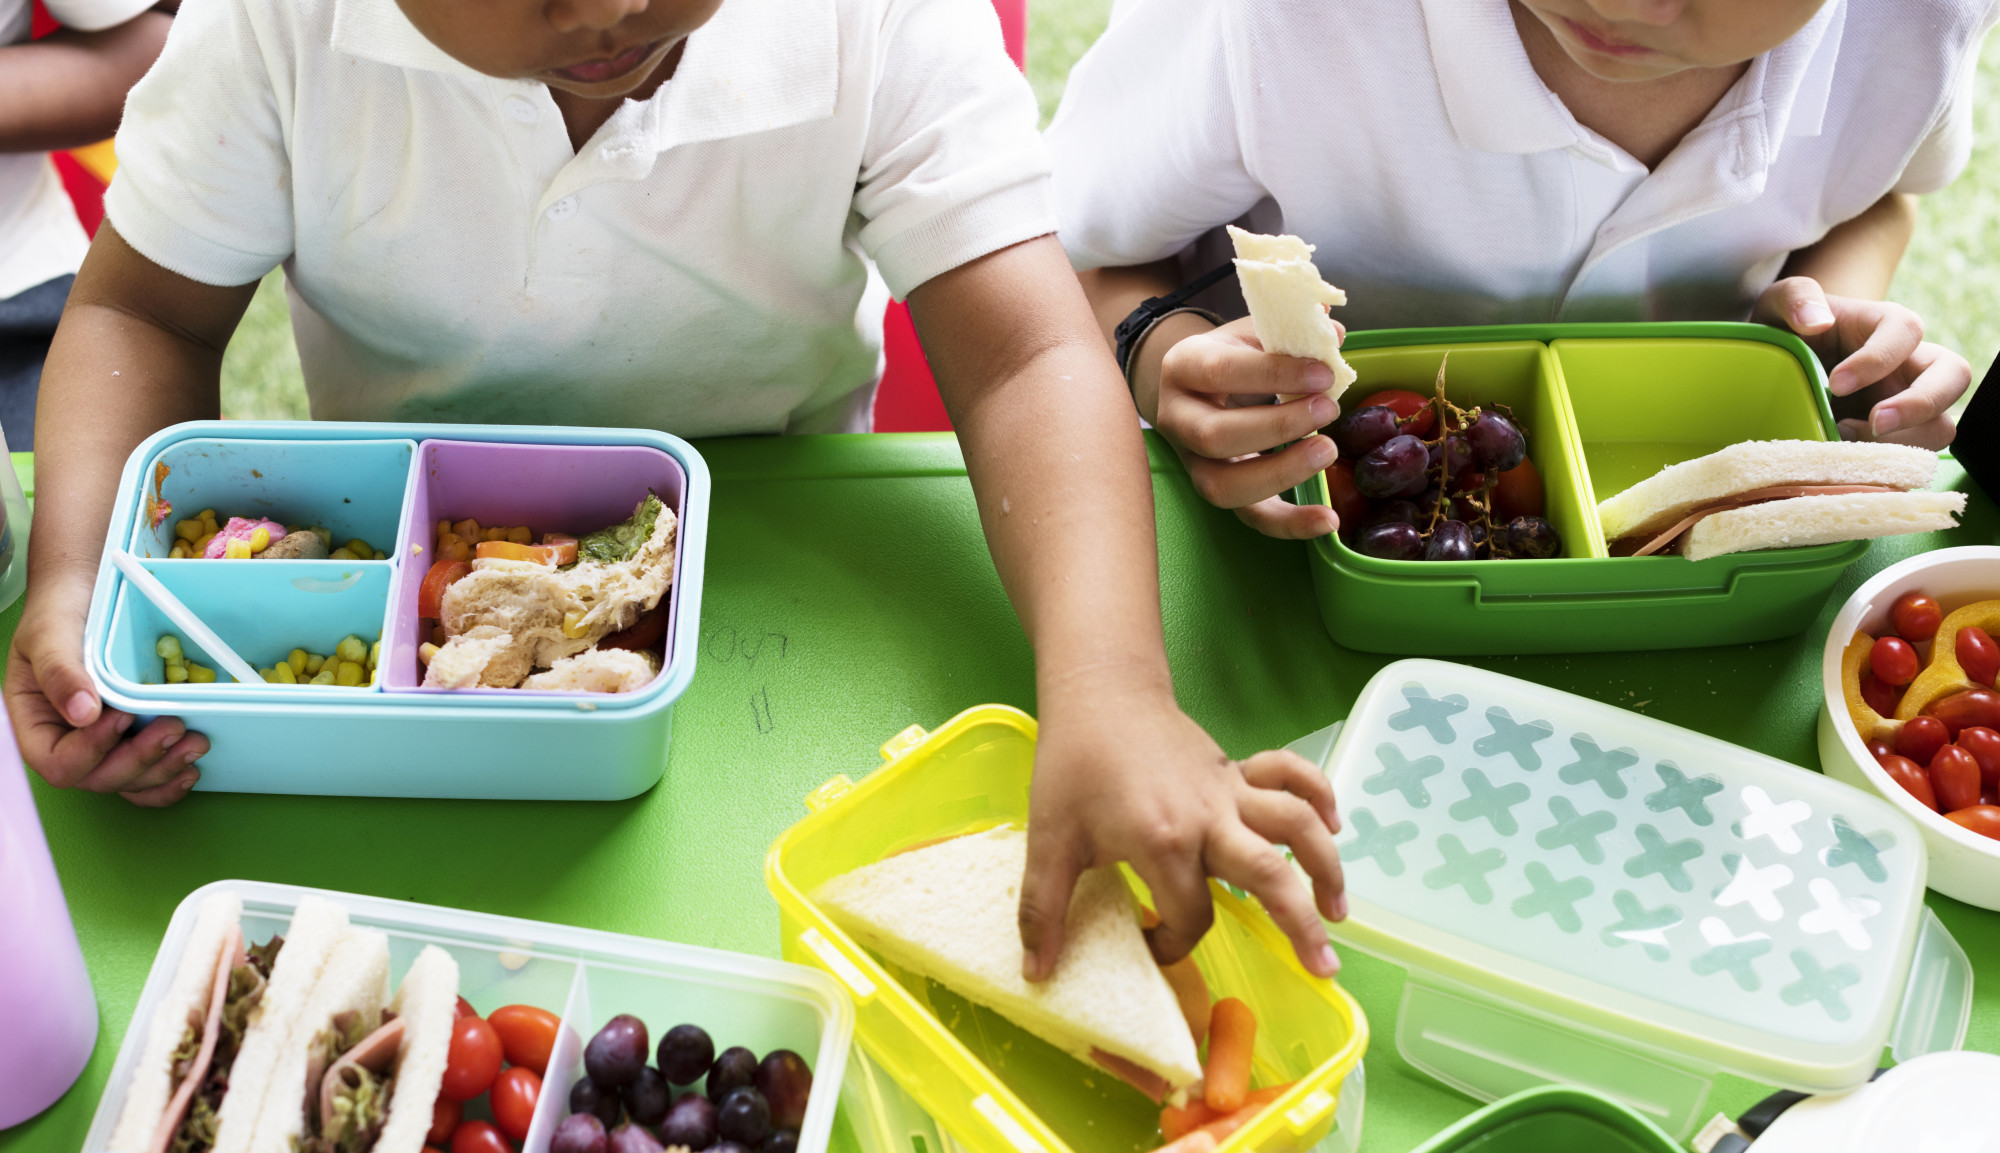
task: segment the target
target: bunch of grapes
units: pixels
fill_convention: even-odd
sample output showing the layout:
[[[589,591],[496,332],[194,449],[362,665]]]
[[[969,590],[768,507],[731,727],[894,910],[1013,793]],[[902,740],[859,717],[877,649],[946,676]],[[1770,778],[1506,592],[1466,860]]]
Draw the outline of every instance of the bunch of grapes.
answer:
[[[1543,516],[1542,483],[1527,455],[1526,432],[1505,405],[1460,409],[1446,398],[1444,368],[1441,364],[1433,399],[1400,389],[1373,394],[1335,423],[1331,432],[1341,454],[1326,476],[1348,545],[1367,556],[1396,560],[1546,559],[1561,555],[1560,536]]]

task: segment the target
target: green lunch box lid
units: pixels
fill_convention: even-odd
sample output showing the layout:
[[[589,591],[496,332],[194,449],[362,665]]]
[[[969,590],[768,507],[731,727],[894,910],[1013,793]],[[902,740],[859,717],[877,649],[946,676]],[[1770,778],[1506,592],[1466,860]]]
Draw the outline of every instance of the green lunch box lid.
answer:
[[[1970,1000],[1970,966],[1923,903],[1926,857],[1917,828],[1883,800],[1807,770],[1656,719],[1492,672],[1441,661],[1414,659],[1389,664],[1367,683],[1330,749],[1323,733],[1293,746],[1324,764],[1346,819],[1339,840],[1352,912],[1330,930],[1337,939],[1412,969],[1397,1041],[1411,1061],[1486,1099],[1544,1080],[1591,1085],[1636,1104],[1667,1129],[1687,1129],[1715,1071],[1811,1091],[1838,1091],[1866,1081],[1892,1034],[1901,1057],[1959,1045]],[[1683,1070],[1686,1093],[1639,1073],[1640,1067]],[[1619,1053],[1646,1055],[1642,1066],[1618,1073]],[[1545,1025],[1593,1040],[1551,1043]],[[1420,990],[1435,990],[1444,1000],[1421,1003]]]

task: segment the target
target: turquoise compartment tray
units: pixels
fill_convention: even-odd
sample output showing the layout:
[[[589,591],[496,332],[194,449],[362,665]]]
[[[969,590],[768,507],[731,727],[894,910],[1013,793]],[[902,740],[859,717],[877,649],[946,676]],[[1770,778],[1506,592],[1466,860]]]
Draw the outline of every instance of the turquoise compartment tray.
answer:
[[[664,773],[674,705],[695,672],[710,488],[707,465],[686,441],[651,430],[552,427],[230,421],[185,423],[162,430],[137,447],[126,463],[106,548],[124,546],[252,665],[268,668],[296,646],[324,652],[348,633],[383,641],[385,672],[374,687],[346,689],[229,684],[166,686],[153,645],[159,633],[181,634],[109,562],[100,564],[85,635],[86,664],[106,704],[142,717],[178,716],[212,743],[199,765],[201,790],[322,795],[580,800],[619,800],[648,790]],[[660,494],[680,516],[666,666],[647,688],[631,694],[444,694],[391,688],[386,663],[414,648],[383,630],[415,625],[390,604],[410,597],[430,562],[431,525],[415,497],[453,455],[426,451],[442,442],[545,446],[545,455],[574,457],[577,486],[589,487],[600,455],[603,446],[640,447],[680,489]],[[276,519],[327,524],[339,541],[357,536],[387,553],[385,561],[221,561],[168,559],[173,521],[210,506],[219,516],[272,514]],[[544,511],[504,520],[504,493],[481,523],[528,523],[537,530],[598,528],[542,523]],[[156,527],[145,514],[156,491],[175,509]],[[519,500],[523,509],[547,505],[547,489],[539,484]],[[214,667],[184,636],[190,658]],[[600,484],[621,483],[616,468]],[[172,470],[156,481],[157,462]]]

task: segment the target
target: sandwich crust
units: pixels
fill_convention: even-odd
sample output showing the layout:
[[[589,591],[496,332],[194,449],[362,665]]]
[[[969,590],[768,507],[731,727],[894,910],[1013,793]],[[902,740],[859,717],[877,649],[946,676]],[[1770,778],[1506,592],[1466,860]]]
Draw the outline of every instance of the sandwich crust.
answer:
[[[1877,485],[1900,490],[1926,489],[1933,480],[1937,461],[1934,452],[1885,442],[1745,441],[1708,455],[1668,466],[1655,475],[1599,503],[1597,510],[1606,542],[1659,532],[1704,506],[1750,490],[1793,485]]]
[[[219,892],[205,899],[197,912],[195,922],[167,990],[157,1004],[117,1122],[106,1148],[108,1153],[146,1153],[155,1129],[175,1093],[171,1073],[173,1056],[187,1030],[192,1014],[205,1013],[215,986],[217,960],[230,930],[240,925],[241,899],[233,893]]]

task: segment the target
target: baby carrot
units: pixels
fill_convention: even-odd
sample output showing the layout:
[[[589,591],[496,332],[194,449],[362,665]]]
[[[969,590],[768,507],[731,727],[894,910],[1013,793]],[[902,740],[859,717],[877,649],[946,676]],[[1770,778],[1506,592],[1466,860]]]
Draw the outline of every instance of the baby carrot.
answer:
[[[1173,990],[1197,1048],[1205,1043],[1211,1027],[1213,1001],[1211,992],[1198,967],[1191,956],[1160,969]]]
[[[1170,1143],[1222,1116],[1211,1109],[1198,1097],[1192,1097],[1185,1106],[1177,1107],[1169,1105],[1163,1108],[1160,1117],[1160,1127],[1162,1139]]]
[[[1210,1030],[1208,1062],[1205,1071],[1205,1103],[1219,1113],[1232,1113],[1241,1108],[1248,1092],[1252,1057],[1257,1025],[1254,1013],[1243,1000],[1231,997],[1216,1002],[1213,1007]]]
[[[1217,1139],[1205,1130],[1196,1130],[1160,1148],[1154,1153],[1213,1153],[1217,1146]]]

